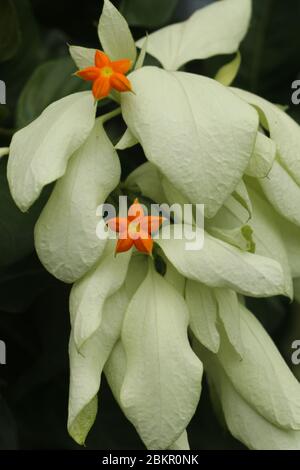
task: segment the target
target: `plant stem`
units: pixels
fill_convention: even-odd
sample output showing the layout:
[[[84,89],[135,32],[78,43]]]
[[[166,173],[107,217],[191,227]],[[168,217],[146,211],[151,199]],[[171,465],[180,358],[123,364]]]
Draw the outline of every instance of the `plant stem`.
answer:
[[[103,123],[104,123],[113,118],[121,114],[121,107],[119,107],[114,110],[101,116],[100,116]]]

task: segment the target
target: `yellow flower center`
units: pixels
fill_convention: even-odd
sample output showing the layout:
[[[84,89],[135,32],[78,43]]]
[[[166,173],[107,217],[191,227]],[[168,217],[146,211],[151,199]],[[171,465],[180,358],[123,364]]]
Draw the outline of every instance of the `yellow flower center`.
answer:
[[[111,67],[107,66],[101,69],[101,75],[106,78],[109,78],[113,73],[113,69]]]
[[[137,239],[140,232],[140,223],[134,221],[130,223],[128,229],[128,234],[131,239]]]

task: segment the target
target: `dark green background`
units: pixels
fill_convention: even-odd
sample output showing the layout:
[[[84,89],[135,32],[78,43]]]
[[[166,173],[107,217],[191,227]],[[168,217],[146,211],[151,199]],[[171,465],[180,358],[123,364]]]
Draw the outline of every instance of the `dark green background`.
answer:
[[[10,197],[6,179],[6,158],[0,160],[0,338],[7,344],[7,366],[0,365],[0,449],[67,449],[78,448],[66,432],[68,389],[68,340],[69,332],[68,297],[70,288],[51,277],[40,264],[34,252],[33,239],[34,224],[51,190],[47,188],[28,214],[21,214]],[[0,105],[0,147],[8,145],[14,131],[35,119],[49,103],[86,86],[71,75],[75,68],[68,56],[67,43],[98,48],[96,26],[102,6],[101,1],[64,0],[0,0],[0,78],[7,83],[7,106]],[[262,95],[276,102],[290,106],[289,112],[300,121],[300,106],[291,106],[291,84],[300,72],[300,34],[299,30],[300,0],[254,0],[253,16],[249,32],[241,47],[242,66],[235,84]],[[195,9],[212,2],[197,0],[124,0],[116,2],[131,25],[136,38],[172,22],[186,19]],[[87,441],[87,449],[137,449],[143,447],[135,431],[119,410],[104,380],[101,389],[100,409],[96,423]],[[279,298],[264,300],[249,300],[249,304],[273,337],[290,365],[291,341],[300,337],[299,307]],[[189,428],[190,443],[193,449],[236,449],[243,448],[218,423],[213,414],[205,384],[199,408]],[[220,57],[204,61],[194,61],[186,66],[186,70],[213,76],[219,66],[228,61],[229,57]],[[119,153],[124,177],[145,159],[141,147]],[[116,119],[108,130],[114,142],[121,134],[125,124]],[[300,377],[300,366],[293,371]]]

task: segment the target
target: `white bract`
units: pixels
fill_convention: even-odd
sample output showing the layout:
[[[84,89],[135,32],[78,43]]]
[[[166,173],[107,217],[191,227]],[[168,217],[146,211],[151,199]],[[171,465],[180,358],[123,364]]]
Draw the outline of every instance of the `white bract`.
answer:
[[[99,42],[111,61],[131,59],[133,72],[129,76],[134,93],[111,93],[110,98],[121,106],[104,115],[101,101],[98,109],[91,91],[76,93],[53,103],[31,124],[15,133],[9,148],[0,149],[0,158],[9,152],[7,175],[12,196],[21,211],[27,211],[47,184],[56,183],[35,227],[35,245],[39,258],[49,272],[64,282],[74,283],[70,296],[71,332],[69,344],[70,382],[68,431],[77,442],[83,445],[97,415],[101,378],[104,372],[116,401],[148,449],[189,450],[187,429],[199,403],[203,365],[207,374],[213,405],[233,435],[251,449],[300,449],[300,387],[261,324],[246,308],[247,300],[242,297],[293,296],[293,282],[299,300],[300,255],[300,128],[281,108],[246,91],[229,87],[238,72],[240,61],[239,47],[250,23],[251,0],[221,0],[200,10],[185,22],[166,27],[137,42],[142,49],[138,57],[135,43],[126,21],[109,0],[105,0],[98,28]],[[116,241],[109,239],[109,232],[100,240],[95,232],[98,224],[105,228],[105,220],[97,215],[98,206],[110,200],[118,210],[118,194],[127,194],[130,200],[140,199],[147,204],[176,204],[176,220],[170,219],[169,237],[155,239],[152,257],[135,249],[116,254]],[[189,61],[236,52],[235,58],[220,69],[214,79],[177,70]],[[118,152],[134,147],[143,162],[121,183],[121,168]],[[70,53],[79,69],[94,65],[95,49],[70,45]],[[128,127],[114,147],[103,125],[119,113]],[[143,66],[147,53],[155,57],[164,68]],[[192,239],[205,240],[202,247],[190,251],[185,248]],[[192,204],[192,216],[188,221],[182,210],[185,204]],[[197,220],[198,206],[204,204],[204,220]]]

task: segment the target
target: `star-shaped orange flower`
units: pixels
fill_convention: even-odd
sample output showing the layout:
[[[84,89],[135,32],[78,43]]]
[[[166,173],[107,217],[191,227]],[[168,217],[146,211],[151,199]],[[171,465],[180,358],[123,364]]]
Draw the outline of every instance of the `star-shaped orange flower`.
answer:
[[[110,61],[109,57],[103,52],[99,50],[96,50],[95,55],[95,65],[78,71],[77,70],[76,75],[84,80],[93,82],[92,91],[96,100],[99,100],[109,95],[111,89],[115,89],[120,92],[132,91],[131,83],[125,75],[130,69],[132,66],[132,61],[128,59],[123,59],[116,61]]]
[[[153,240],[151,236],[152,233],[157,231],[165,219],[164,217],[156,216],[145,216],[143,209],[136,198],[134,202],[129,208],[127,217],[120,217],[109,219],[107,223],[111,230],[112,230],[120,234],[118,240],[116,247],[116,253],[125,252],[135,246],[138,251],[151,255],[153,247]]]

